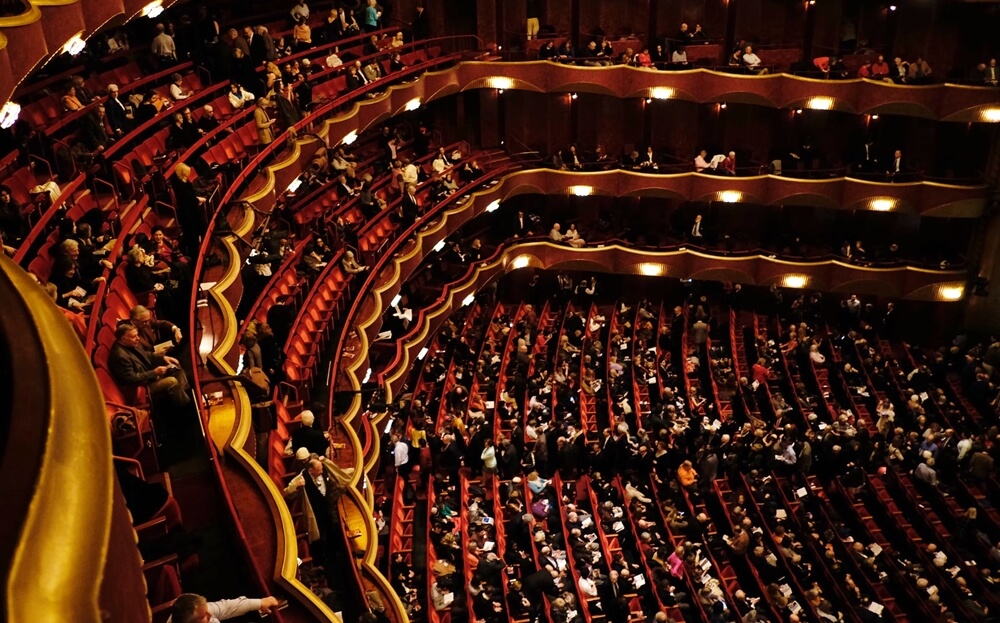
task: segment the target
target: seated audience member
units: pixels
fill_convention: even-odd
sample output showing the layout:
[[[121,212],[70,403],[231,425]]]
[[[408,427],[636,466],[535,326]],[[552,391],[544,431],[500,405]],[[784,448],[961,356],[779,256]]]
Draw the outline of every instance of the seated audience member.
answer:
[[[10,243],[18,242],[24,238],[30,230],[28,223],[22,212],[22,206],[11,196],[11,192],[9,188],[5,186],[0,186],[0,232],[4,234],[4,239]]]
[[[139,336],[139,342],[141,346],[157,355],[168,354],[171,346],[157,348],[157,346],[170,342],[174,345],[180,344],[183,334],[180,328],[169,321],[153,318],[152,313],[146,306],[138,305],[130,310],[128,323],[132,325],[137,329]]]
[[[730,151],[721,164],[719,168],[723,173],[730,175],[735,175],[736,171],[736,155],[734,151]]]
[[[364,271],[369,270],[369,266],[359,264],[355,258],[353,251],[347,249],[341,261],[341,264],[344,271],[349,274],[356,274]]]
[[[556,58],[561,61],[566,62],[572,61],[575,57],[575,51],[571,42],[568,38],[563,45],[558,49]]]
[[[985,68],[983,75],[983,82],[988,85],[997,86],[1000,82],[1000,67],[998,67],[996,58],[991,58],[988,65]]]
[[[444,147],[439,147],[436,155],[432,163],[432,168],[434,172],[439,174],[452,165],[451,161],[449,160],[445,151]]]
[[[583,159],[575,144],[571,144],[562,154],[562,162],[564,167],[569,170],[576,171],[582,170],[584,164]]]
[[[670,61],[670,57],[665,50],[663,44],[658,44],[650,52],[650,56],[654,66],[662,66]]]
[[[71,83],[65,88],[65,93],[61,99],[61,102],[64,112],[71,112],[83,109],[84,105],[78,97],[76,89],[74,85]]]
[[[856,75],[859,78],[872,78],[872,70],[873,64],[871,59],[866,59],[864,63],[858,68]]]
[[[539,60],[553,60],[557,57],[558,51],[556,50],[554,42],[550,40],[541,47],[538,52],[538,56]]]
[[[638,167],[645,170],[658,170],[658,164],[656,160],[655,153],[652,146],[648,146],[646,151],[639,162]]]
[[[134,293],[138,294],[164,290],[170,273],[170,268],[156,266],[154,258],[148,256],[142,246],[137,245],[128,251],[124,272],[127,285]]]
[[[220,126],[220,122],[215,116],[214,107],[210,104],[203,105],[202,114],[197,123],[197,127],[202,135],[211,133]],[[228,132],[233,132],[230,128]]]
[[[605,39],[602,43],[599,51],[597,55],[598,58],[603,60],[605,65],[613,65],[616,61],[617,55],[612,44],[609,40]]]
[[[688,60],[686,51],[686,47],[683,45],[677,45],[673,51],[671,57],[671,62],[675,65],[688,65]]]
[[[909,74],[909,64],[904,61],[899,57],[894,57],[894,65],[891,71],[889,78],[893,82],[899,84],[904,84],[908,82]]]
[[[923,58],[918,56],[915,62],[910,63],[907,69],[907,83],[912,84],[925,84],[933,81],[932,70],[928,63]]]
[[[112,143],[112,135],[108,132],[108,128],[105,105],[99,103],[84,116],[80,123],[79,138],[90,152],[95,154],[103,151]]]
[[[761,59],[754,53],[752,46],[748,45],[744,48],[744,52],[742,58],[743,65],[752,72],[757,73],[765,73],[767,72],[766,68],[763,68]]]
[[[871,78],[877,80],[882,80],[888,78],[890,71],[889,65],[885,60],[883,55],[879,54],[875,62],[871,64]]]
[[[635,58],[635,65],[639,67],[647,68],[652,67],[653,63],[648,48],[643,48],[642,51],[637,54]]]
[[[116,382],[125,387],[145,386],[153,398],[164,397],[174,406],[182,406],[190,403],[189,386],[186,376],[181,368],[178,360],[168,356],[157,355],[141,344],[138,329],[133,325],[124,322],[115,329],[116,341],[108,356],[109,371]]]
[[[171,84],[169,88],[170,94],[174,101],[179,101],[191,97],[192,93],[183,87],[183,77],[178,72],[171,75]]]
[[[402,60],[401,55],[398,51],[392,54],[390,62],[390,71],[395,73],[401,71],[405,70],[407,66]]]
[[[247,105],[253,104],[255,100],[255,96],[236,82],[231,82],[228,95],[228,100],[234,109],[241,109]]]
[[[568,229],[564,235],[564,240],[572,246],[579,248],[580,247],[585,246],[586,242],[581,238],[575,224],[571,223]]]
[[[706,159],[707,155],[707,150],[702,149],[694,159],[695,172],[706,172],[710,167],[710,162]]]

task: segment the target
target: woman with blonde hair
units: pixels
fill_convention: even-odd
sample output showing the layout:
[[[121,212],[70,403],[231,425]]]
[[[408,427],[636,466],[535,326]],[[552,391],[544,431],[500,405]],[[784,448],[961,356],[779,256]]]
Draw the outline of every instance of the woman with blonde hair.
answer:
[[[268,103],[267,98],[258,98],[254,114],[254,120],[258,136],[258,141],[261,146],[266,146],[273,142],[273,133],[271,127],[275,124],[275,119],[270,118],[266,110]]]

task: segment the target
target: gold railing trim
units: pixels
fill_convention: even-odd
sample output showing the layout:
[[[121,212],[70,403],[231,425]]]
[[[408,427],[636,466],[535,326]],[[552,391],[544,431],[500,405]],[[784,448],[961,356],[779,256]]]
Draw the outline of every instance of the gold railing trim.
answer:
[[[3,272],[21,296],[36,333],[20,339],[35,339],[39,345],[37,352],[46,360],[50,396],[47,437],[34,495],[24,518],[19,541],[12,555],[6,587],[7,601],[6,612],[9,623],[73,620],[98,623],[101,619],[98,600],[111,523],[113,477],[110,432],[95,372],[70,326],[39,287],[5,256],[0,262]]]

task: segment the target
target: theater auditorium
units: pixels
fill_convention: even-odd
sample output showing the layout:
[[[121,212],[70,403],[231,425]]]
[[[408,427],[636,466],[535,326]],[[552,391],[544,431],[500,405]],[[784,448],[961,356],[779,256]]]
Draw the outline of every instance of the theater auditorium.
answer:
[[[0,0],[0,396],[1,559],[5,622],[205,623],[229,620],[288,623],[982,623],[1000,621],[1000,377],[1000,287],[991,280],[1000,259],[999,2],[964,0]]]

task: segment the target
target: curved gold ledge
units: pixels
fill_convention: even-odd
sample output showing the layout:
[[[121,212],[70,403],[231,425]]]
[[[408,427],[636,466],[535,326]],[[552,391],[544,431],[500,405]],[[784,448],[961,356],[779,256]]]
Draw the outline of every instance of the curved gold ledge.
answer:
[[[101,621],[98,598],[110,531],[113,480],[110,435],[103,402],[94,370],[69,324],[42,290],[5,255],[0,261],[7,314],[22,306],[19,318],[27,318],[35,331],[8,338],[30,346],[48,372],[26,382],[41,383],[49,396],[45,417],[49,424],[39,473],[23,476],[36,479],[35,489],[11,560],[6,587],[6,620],[12,623],[67,620],[67,604],[72,604],[72,619],[96,623]],[[31,362],[24,361],[22,371],[31,368]]]
[[[234,401],[235,416],[229,432],[213,430],[213,439],[226,438],[219,449],[236,460],[250,476],[264,494],[276,528],[278,549],[272,578],[298,600],[316,616],[324,620],[341,623],[339,617],[306,586],[297,579],[298,545],[294,523],[283,496],[270,477],[244,449],[252,433],[250,400],[243,386],[235,383],[227,383]],[[207,356],[225,375],[232,375],[236,372],[226,362],[225,357],[236,344],[237,321],[234,310],[225,296],[225,291],[239,279],[242,261],[234,242],[234,236],[226,236],[222,241],[229,258],[226,274],[208,291],[224,320],[225,330],[224,336],[212,349]]]

